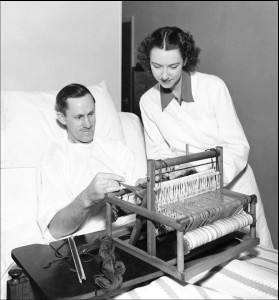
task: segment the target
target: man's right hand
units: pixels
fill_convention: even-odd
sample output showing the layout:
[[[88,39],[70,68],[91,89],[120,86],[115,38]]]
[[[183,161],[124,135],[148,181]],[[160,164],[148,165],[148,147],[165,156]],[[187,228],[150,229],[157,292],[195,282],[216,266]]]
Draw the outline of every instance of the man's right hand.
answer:
[[[85,207],[89,207],[93,205],[98,203],[103,200],[106,193],[115,192],[120,190],[120,182],[124,182],[125,178],[122,176],[111,173],[98,173],[91,182],[88,186],[83,192],[82,197]]]

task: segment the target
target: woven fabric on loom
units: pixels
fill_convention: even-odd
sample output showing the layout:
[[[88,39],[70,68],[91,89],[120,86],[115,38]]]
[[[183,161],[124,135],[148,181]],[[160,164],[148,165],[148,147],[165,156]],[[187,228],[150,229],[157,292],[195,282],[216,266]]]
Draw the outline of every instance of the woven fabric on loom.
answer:
[[[190,250],[247,226],[253,223],[253,219],[251,215],[246,213],[245,210],[248,204],[248,198],[244,196],[235,197],[223,192],[220,188],[220,173],[212,169],[206,171],[171,180],[160,182],[155,185],[156,196],[155,205],[156,212],[178,221],[182,221],[187,220],[185,229],[184,240],[186,242],[188,250]],[[138,198],[132,193],[122,196],[123,200],[132,203]],[[172,228],[164,225],[165,231],[172,231]],[[157,229],[157,235],[161,233]]]
[[[220,187],[220,173],[214,170],[210,170],[202,173],[198,173],[184,177],[159,183],[156,186],[157,193],[155,207],[157,212],[171,218],[175,219],[176,221],[187,220],[184,238],[189,250],[190,250],[249,225],[253,222],[252,216],[243,211],[249,200],[245,197],[233,197],[223,193]],[[173,229],[165,226],[168,231]]]
[[[202,173],[198,173],[180,178],[159,183],[156,186],[157,193],[156,198],[156,211],[179,220],[187,216],[195,219],[199,223],[198,219],[207,220],[209,224],[216,220],[234,215],[239,213],[247,202],[245,197],[241,198],[236,198],[223,194],[220,188],[220,173],[213,170],[209,170]]]

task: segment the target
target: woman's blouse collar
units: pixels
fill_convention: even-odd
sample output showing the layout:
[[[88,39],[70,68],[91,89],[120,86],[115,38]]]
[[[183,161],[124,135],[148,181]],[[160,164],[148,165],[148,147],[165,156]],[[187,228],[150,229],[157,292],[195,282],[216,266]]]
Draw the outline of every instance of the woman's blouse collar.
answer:
[[[182,73],[181,96],[181,99],[177,99],[170,89],[163,88],[160,84],[160,95],[161,99],[162,111],[164,110],[173,99],[174,98],[175,98],[181,106],[181,101],[190,102],[194,102],[194,100],[192,94],[191,80],[191,76],[188,72],[184,71]]]

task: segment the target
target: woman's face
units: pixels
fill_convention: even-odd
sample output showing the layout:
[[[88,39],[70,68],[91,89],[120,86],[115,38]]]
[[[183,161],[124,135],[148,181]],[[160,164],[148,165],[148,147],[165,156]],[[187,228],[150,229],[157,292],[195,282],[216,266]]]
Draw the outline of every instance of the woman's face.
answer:
[[[182,57],[178,49],[170,50],[167,51],[156,47],[151,50],[150,55],[150,60],[151,70],[155,79],[158,81],[163,88],[169,88],[173,90],[179,81],[181,77],[183,64],[184,64]]]

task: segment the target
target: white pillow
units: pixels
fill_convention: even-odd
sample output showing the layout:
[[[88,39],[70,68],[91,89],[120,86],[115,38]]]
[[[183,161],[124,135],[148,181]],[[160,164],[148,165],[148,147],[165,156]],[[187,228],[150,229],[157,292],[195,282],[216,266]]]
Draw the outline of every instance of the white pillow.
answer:
[[[35,167],[40,160],[44,152],[52,141],[58,139],[66,139],[67,135],[66,131],[58,125],[56,120],[55,101],[58,92],[1,92],[1,168]],[[96,101],[96,127],[95,132],[96,136],[107,137],[117,139],[125,142],[124,134],[120,120],[114,104],[104,81],[96,85],[88,86]]]
[[[126,144],[128,148],[134,152],[136,161],[135,178],[145,178],[147,175],[147,159],[145,145],[143,126],[138,116],[132,113],[124,112],[120,112],[119,114],[123,129],[125,137]]]

